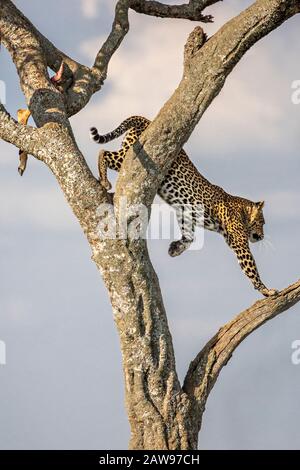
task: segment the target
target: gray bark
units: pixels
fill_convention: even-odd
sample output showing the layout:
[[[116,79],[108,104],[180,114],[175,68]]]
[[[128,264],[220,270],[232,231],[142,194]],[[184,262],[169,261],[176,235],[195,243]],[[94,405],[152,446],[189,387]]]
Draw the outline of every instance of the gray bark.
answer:
[[[300,281],[281,292],[277,297],[259,301],[222,328],[191,363],[183,387],[179,382],[176,370],[173,346],[158,279],[149,258],[145,240],[100,239],[97,228],[99,221],[98,207],[102,203],[112,203],[111,197],[92,174],[76,143],[68,118],[82,109],[93,94],[99,90],[107,74],[110,59],[129,29],[128,10],[132,8],[139,13],[196,20],[211,21],[211,17],[202,15],[203,8],[217,2],[191,0],[187,5],[167,7],[159,2],[131,0],[118,0],[111,33],[97,55],[93,68],[78,63],[59,50],[33,26],[9,0],[0,0],[0,19],[1,41],[11,54],[20,78],[20,84],[37,127],[22,126],[10,117],[2,105],[0,109],[0,137],[45,163],[54,175],[90,243],[93,259],[101,274],[109,293],[116,325],[119,334],[122,353],[127,408],[131,429],[130,448],[135,449],[196,449],[202,416],[207,398],[222,368],[240,342],[256,328],[293,305],[300,300]],[[165,173],[207,108],[222,88],[228,75],[241,58],[253,44],[300,11],[300,0],[258,0],[250,7],[226,24],[206,43],[202,28],[197,26],[188,39],[185,49],[183,77],[178,87],[137,143],[127,154],[118,179],[114,201],[114,208],[118,219],[121,197],[126,196],[129,205],[142,203],[150,208],[158,187]],[[62,59],[66,65],[64,79],[67,84],[62,94],[49,80],[47,65],[57,72]]]

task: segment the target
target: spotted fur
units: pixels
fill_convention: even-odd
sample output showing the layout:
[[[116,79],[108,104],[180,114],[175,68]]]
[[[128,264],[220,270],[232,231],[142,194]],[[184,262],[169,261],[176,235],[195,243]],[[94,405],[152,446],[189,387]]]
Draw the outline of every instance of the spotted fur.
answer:
[[[239,263],[243,271],[257,289],[265,296],[274,295],[277,291],[273,289],[269,289],[262,283],[253,257],[249,247],[249,241],[256,242],[264,238],[263,224],[265,223],[263,213],[264,202],[253,202],[247,199],[230,195],[220,187],[212,184],[200,174],[182,148],[159,187],[158,193],[165,202],[175,208],[178,222],[182,233],[182,238],[171,243],[169,249],[169,255],[173,257],[179,255],[189,247],[194,240],[195,228],[200,224],[206,229],[222,234],[230,248],[235,252]],[[114,139],[126,132],[122,145],[120,150],[113,152],[100,150],[98,164],[101,184],[108,190],[112,187],[107,178],[107,168],[118,171],[128,150],[151,122],[144,117],[132,116],[123,121],[116,129],[108,134],[100,136],[96,128],[91,128],[91,137],[98,143],[105,143]]]

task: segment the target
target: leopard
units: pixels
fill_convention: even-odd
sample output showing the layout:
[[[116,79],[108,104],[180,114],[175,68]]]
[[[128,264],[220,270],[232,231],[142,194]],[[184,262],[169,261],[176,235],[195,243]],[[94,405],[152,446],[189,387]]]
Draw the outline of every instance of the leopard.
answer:
[[[245,198],[229,194],[221,187],[211,183],[200,173],[182,148],[171,164],[158,189],[158,195],[168,204],[174,208],[181,233],[181,239],[171,242],[168,252],[171,257],[178,256],[188,249],[194,240],[196,227],[200,225],[205,229],[219,233],[223,236],[227,244],[233,251],[242,270],[251,282],[256,290],[266,297],[274,296],[279,292],[275,289],[270,289],[265,286],[260,277],[255,260],[251,252],[249,242],[256,243],[263,240],[265,221],[263,211],[264,201],[254,202]],[[90,136],[95,143],[105,144],[125,134],[121,147],[118,151],[100,150],[98,159],[99,183],[108,191],[112,188],[107,176],[107,169],[119,171],[127,153],[151,123],[147,118],[140,116],[130,116],[111,132],[100,136],[96,127],[90,127]]]

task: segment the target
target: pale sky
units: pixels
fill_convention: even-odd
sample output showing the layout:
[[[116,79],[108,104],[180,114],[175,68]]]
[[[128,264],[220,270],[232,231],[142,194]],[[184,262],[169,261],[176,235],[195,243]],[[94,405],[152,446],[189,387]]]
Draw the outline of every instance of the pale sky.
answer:
[[[6,449],[126,449],[128,444],[129,429],[125,411],[120,350],[107,293],[91,258],[89,247],[53,176],[45,166],[31,158],[25,175],[21,179],[17,173],[18,151],[12,146],[0,141],[0,340],[6,343],[6,366],[0,365],[0,448]],[[228,79],[223,90],[203,117],[185,148],[200,172],[211,181],[231,193],[255,200],[265,199],[266,232],[270,243],[252,247],[262,278],[268,287],[281,289],[298,279],[300,252],[299,126],[300,106],[292,103],[292,82],[300,79],[299,58],[299,14],[259,43],[241,61]],[[299,449],[300,436],[299,423],[300,366],[291,362],[293,340],[300,340],[300,306],[298,305],[261,328],[244,341],[223,371],[207,403],[199,444],[201,449]],[[99,148],[89,140],[89,128],[94,124],[103,133],[111,130],[132,113],[153,118],[178,84],[182,73],[183,45],[195,24],[188,21],[155,19],[130,12],[131,29],[110,64],[108,78],[103,88],[82,112],[71,119],[77,141],[94,173]],[[149,241],[151,258],[159,276],[174,342],[179,376],[182,380],[189,363],[206,342],[223,324],[260,297],[242,273],[233,254],[219,235],[207,232],[202,251],[190,251],[175,259],[167,255],[169,240]],[[81,62],[92,64],[95,54],[111,28],[114,0],[71,0],[46,2],[18,0],[17,4],[36,26],[60,48]],[[24,105],[13,63],[3,47],[0,56],[0,79],[6,83],[6,106],[11,114]],[[217,18],[213,25],[203,25],[210,36],[228,19],[249,5],[251,1],[229,0],[207,10]],[[113,142],[105,148],[117,149],[119,142]]]

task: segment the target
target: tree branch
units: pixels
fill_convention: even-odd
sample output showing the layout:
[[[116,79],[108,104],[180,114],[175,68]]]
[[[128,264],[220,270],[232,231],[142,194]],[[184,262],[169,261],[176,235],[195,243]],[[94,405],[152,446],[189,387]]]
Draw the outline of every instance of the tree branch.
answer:
[[[0,102],[0,138],[14,145],[20,149],[35,156],[35,157],[40,158],[40,152],[41,148],[40,141],[40,135],[37,129],[33,127],[29,126],[24,126],[20,124],[14,119],[9,115],[4,106]]]
[[[106,80],[108,65],[111,58],[120,45],[125,36],[129,30],[129,26],[128,13],[130,8],[140,13],[152,16],[167,18],[176,18],[187,19],[195,21],[212,22],[213,19],[211,15],[203,15],[202,12],[206,7],[222,0],[190,0],[188,4],[178,5],[167,5],[156,1],[140,0],[118,0],[115,10],[115,15],[111,32],[99,51],[96,57],[93,68],[101,74],[102,80]]]
[[[39,150],[38,157],[47,164],[56,177],[73,211],[92,244],[97,234],[97,227],[99,220],[97,209],[102,202],[108,202],[107,194],[92,174],[83,156],[77,147],[65,108],[63,96],[51,82],[48,75],[46,59],[39,35],[24,16],[15,7],[10,0],[0,0],[0,22],[1,38],[12,57],[19,75],[21,86],[33,117],[38,127],[34,130],[21,124],[9,121],[11,128],[19,129],[20,135],[26,136],[31,132],[38,140]],[[35,149],[28,142],[28,145],[18,145],[24,152],[36,155]],[[18,144],[17,137],[8,136],[7,130],[3,133],[9,142]],[[8,115],[2,114],[4,125]]]
[[[14,31],[19,36],[20,30],[25,34],[29,31],[35,40],[32,44],[33,48],[30,52],[34,58],[38,50],[43,51],[45,64],[57,72],[63,60],[65,66],[63,75],[64,83],[64,105],[68,116],[72,116],[78,112],[87,104],[94,93],[100,90],[107,75],[108,65],[112,56],[118,48],[129,29],[128,12],[130,7],[144,14],[164,17],[183,18],[206,21],[212,21],[211,15],[204,16],[200,13],[205,7],[221,0],[194,1],[190,0],[189,5],[170,6],[155,2],[150,2],[142,0],[118,0],[116,5],[115,16],[111,32],[99,51],[92,68],[83,65],[68,56],[63,52],[55,47],[25,16],[10,0],[0,0],[1,19],[10,19]],[[13,53],[12,45],[6,38],[7,29],[4,24],[1,30],[3,34],[1,40],[8,49]],[[14,32],[10,31],[10,38]],[[25,71],[28,73],[28,66]]]
[[[178,87],[140,138],[127,153],[118,176],[114,199],[117,221],[119,217],[119,209],[125,196],[128,207],[140,204],[146,205],[150,210],[153,199],[164,176],[205,111],[221,90],[227,77],[234,67],[251,46],[300,10],[300,1],[290,0],[257,0],[247,9],[224,25],[213,37],[203,44],[203,30],[198,26],[190,36],[186,50],[183,77]],[[181,404],[189,441],[187,444],[180,443],[181,448],[196,448],[201,421],[207,396],[204,392],[198,400],[184,390],[175,397]],[[141,250],[137,242],[128,240],[127,244],[133,264],[138,266],[142,255],[143,263],[150,264],[147,252]],[[157,378],[152,371],[147,377],[148,395],[157,397]],[[162,329],[160,335],[151,332],[149,342],[159,350],[160,346],[159,338],[164,334]],[[112,305],[117,308],[120,290],[114,286],[111,290]],[[118,326],[122,344],[125,331],[132,330],[130,321]],[[133,355],[139,364],[140,359],[133,348],[124,352],[125,361]],[[157,409],[164,409],[163,404],[156,399]],[[168,350],[171,358],[173,354],[171,341]],[[137,333],[135,341],[139,344],[141,334]],[[150,309],[152,318],[156,317],[155,309]],[[205,381],[198,386],[208,390]],[[134,436],[141,436],[135,427]],[[208,357],[214,365],[214,355]],[[136,415],[132,422],[137,423],[139,419]],[[173,416],[172,411],[168,408],[169,416]],[[147,426],[146,418],[142,425]],[[165,441],[170,443],[169,435]],[[118,283],[116,279],[110,285]],[[175,448],[172,440],[171,448]],[[132,441],[134,447],[136,442]]]
[[[252,306],[238,315],[231,321],[222,327],[218,332],[197,355],[190,365],[184,382],[183,389],[194,402],[195,400],[200,408],[204,405],[210,392],[214,385],[221,370],[228,362],[237,346],[250,334],[255,330],[271,319],[287,310],[300,301],[300,279],[298,281],[279,293],[276,297],[272,297],[258,301]]]
[[[126,399],[132,432],[131,447],[149,449],[196,449],[198,434],[194,421],[201,419],[204,403],[199,394],[194,394],[199,376],[193,376],[184,384],[189,393],[182,390],[177,376],[172,342],[158,280],[149,258],[145,240],[101,238],[98,227],[100,219],[99,206],[111,200],[91,172],[77,146],[67,116],[83,107],[106,74],[108,62],[126,33],[129,1],[119,0],[117,13],[108,41],[99,52],[93,69],[78,65],[78,75],[75,62],[69,62],[74,81],[64,97],[52,84],[47,73],[47,66],[50,62],[57,70],[60,64],[60,52],[33,28],[9,0],[0,0],[0,27],[3,40],[15,63],[26,98],[38,128],[34,131],[15,122],[6,115],[3,107],[0,111],[0,132],[8,136],[5,120],[12,133],[34,132],[34,136],[39,135],[43,160],[54,174],[82,228],[91,246],[93,257],[108,289],[120,338],[126,387]],[[142,202],[150,207],[160,181],[206,109],[222,88],[227,76],[241,57],[253,44],[288,18],[300,10],[300,0],[258,0],[251,7],[228,23],[206,43],[202,28],[196,27],[185,50],[184,77],[177,90],[131,151],[127,154],[118,179],[115,197],[116,214],[121,195],[126,196],[128,205]],[[216,378],[240,332],[234,324],[227,330],[223,330],[223,347],[213,354],[207,353],[211,362],[204,363],[210,370],[202,379],[204,390],[202,397],[206,397],[211,373]],[[213,1],[194,2],[189,3],[191,7],[212,5]],[[236,323],[243,333],[248,323]],[[283,293],[275,299],[270,299],[260,302],[275,302]],[[150,6],[155,2],[144,2],[145,8]],[[32,154],[31,148],[20,147]],[[118,21],[118,15],[122,16],[122,26]],[[9,140],[19,142],[14,135]],[[216,340],[210,348],[219,344]],[[292,291],[285,294],[293,296]]]
[[[44,52],[48,66],[53,70],[57,72],[62,62],[64,63],[63,81],[64,93],[64,99],[66,111],[69,117],[77,113],[83,108],[85,107],[94,93],[100,90],[104,80],[103,75],[97,69],[86,66],[76,61],[60,50],[39,31],[26,19],[39,40]]]
[[[100,72],[104,80],[107,75],[107,71],[109,62],[113,54],[117,50],[121,43],[123,39],[129,30],[128,10],[130,6],[131,0],[118,0],[115,10],[115,15],[111,31],[108,37],[102,46],[97,54],[93,67]]]
[[[196,52],[186,58],[183,77],[178,87],[143,134],[139,140],[127,154],[118,177],[115,198],[116,203],[126,192],[128,204],[144,204],[150,207],[161,181],[178,153],[190,136],[196,125],[212,101],[219,93],[223,87],[227,77],[234,67],[247,51],[260,39],[276,28],[286,20],[300,11],[300,0],[257,0],[247,9],[227,23]],[[199,26],[192,32],[194,44],[196,34],[200,35],[199,44],[202,44],[203,32]]]
[[[1,36],[1,40],[10,53],[14,61],[20,76],[21,85],[29,104],[30,94],[30,87],[26,90],[26,78],[33,71],[39,82],[39,86],[47,89],[51,88],[47,71],[46,66],[48,66],[57,72],[63,60],[65,66],[64,68],[63,79],[65,91],[64,96],[64,105],[68,116],[75,114],[83,108],[88,102],[93,93],[99,90],[103,82],[102,78],[98,71],[85,66],[77,62],[58,49],[44,36],[35,27],[10,0],[0,0],[1,15],[0,18]],[[26,44],[27,49],[23,46]]]
[[[16,67],[20,80],[20,84],[26,99],[29,108],[38,127],[50,122],[59,122],[65,126],[69,126],[65,116],[65,108],[61,93],[54,87],[49,78],[45,56],[42,46],[34,29],[25,17],[19,12],[10,0],[0,0],[1,15],[0,20],[1,40],[9,52]]]
[[[203,15],[202,12],[207,6],[209,6],[222,0],[190,0],[188,4],[174,5],[163,4],[159,1],[145,0],[132,0],[130,7],[136,11],[136,12],[158,17],[165,18],[175,18],[186,19],[194,21],[200,21],[205,23],[209,23],[213,21],[213,17],[210,15]]]

